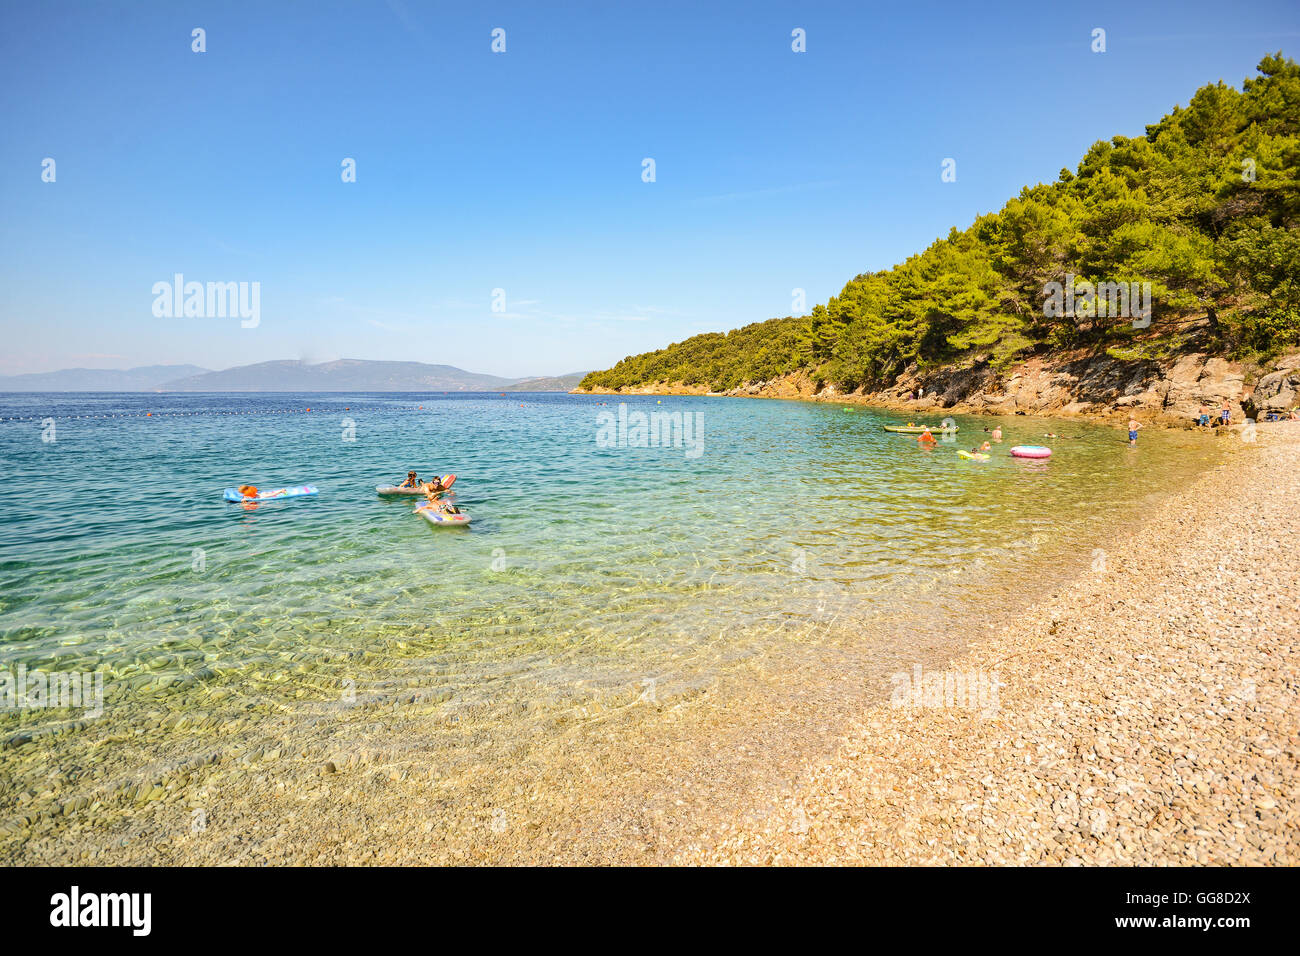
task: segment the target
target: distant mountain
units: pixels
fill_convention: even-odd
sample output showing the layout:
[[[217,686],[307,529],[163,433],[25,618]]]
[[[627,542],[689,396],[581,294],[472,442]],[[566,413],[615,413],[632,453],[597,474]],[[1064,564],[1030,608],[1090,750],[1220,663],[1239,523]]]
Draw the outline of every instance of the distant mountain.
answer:
[[[207,373],[207,369],[192,364],[139,367],[125,370],[74,368],[45,373],[34,373],[6,376],[0,376],[0,392],[57,392],[61,391],[122,392],[155,391],[165,382],[179,378]]]
[[[575,388],[588,373],[584,372],[578,372],[559,376],[546,376],[521,380],[509,386],[503,387],[500,391],[559,391],[568,392]]]
[[[402,391],[442,390],[447,391],[476,391],[501,389],[517,380],[468,372],[455,367],[414,362],[392,362],[342,359],[314,365],[292,360],[266,362],[181,378],[166,382],[162,387],[164,391],[244,391],[257,392]]]
[[[191,365],[152,366],[123,370],[69,369],[46,373],[0,376],[0,392],[75,391],[136,392],[140,391],[199,392],[512,391],[570,391],[587,373],[517,379],[469,372],[452,366],[420,363],[343,359],[319,364],[309,364],[291,360],[266,362],[214,371]]]
[[[161,385],[163,391],[190,392],[252,392],[413,391],[481,391],[502,390],[519,380],[468,372],[455,367],[414,362],[395,362],[343,359],[314,365],[292,360],[266,362],[174,379]]]

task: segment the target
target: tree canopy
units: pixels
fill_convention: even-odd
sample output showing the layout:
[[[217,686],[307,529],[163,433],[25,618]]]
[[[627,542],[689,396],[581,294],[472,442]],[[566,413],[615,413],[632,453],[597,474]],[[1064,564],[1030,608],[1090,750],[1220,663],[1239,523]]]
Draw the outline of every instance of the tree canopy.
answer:
[[[1208,319],[1203,347],[1229,354],[1266,355],[1300,344],[1300,65],[1279,53],[1264,58],[1240,91],[1220,81],[1198,89],[1186,107],[1178,107],[1138,137],[1095,142],[1074,171],[1062,170],[1056,182],[1025,188],[997,213],[984,215],[886,271],[860,274],[807,316],[775,318],[728,332],[700,334],[657,351],[626,358],[612,368],[587,375],[580,387],[616,388],[666,381],[723,390],[800,370],[845,390],[891,384],[906,367],[985,361],[1002,368],[1031,351],[1081,346],[1121,347],[1135,337],[1131,319],[1077,309],[1060,315],[1045,307],[1051,283],[1150,283],[1152,324],[1145,347],[1174,347],[1173,320],[1204,314]]]

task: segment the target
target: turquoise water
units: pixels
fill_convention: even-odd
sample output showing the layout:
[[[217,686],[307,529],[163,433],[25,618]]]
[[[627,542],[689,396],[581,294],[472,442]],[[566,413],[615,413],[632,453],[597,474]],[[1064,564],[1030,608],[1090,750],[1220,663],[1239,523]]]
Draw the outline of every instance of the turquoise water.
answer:
[[[430,396],[9,396],[0,401],[0,425],[0,453],[9,487],[25,489],[0,500],[0,643],[8,659],[33,666],[87,668],[149,654],[184,635],[199,639],[206,666],[235,667],[279,645],[314,643],[355,650],[362,636],[431,628],[473,643],[475,626],[531,628],[530,639],[580,652],[586,638],[662,639],[670,632],[741,627],[772,613],[798,614],[828,598],[904,591],[920,575],[951,575],[974,563],[1005,560],[1009,548],[1080,541],[1106,512],[1118,513],[1202,463],[1208,451],[1175,435],[1146,432],[1136,453],[1115,429],[1005,419],[1006,440],[989,463],[962,462],[952,452],[984,438],[989,418],[959,419],[958,441],[928,451],[879,427],[900,417],[851,407],[734,399],[631,398],[630,410],[691,412],[701,421],[702,448],[598,448],[598,414],[618,403],[583,395]],[[412,514],[412,502],[376,497],[375,485],[400,481],[408,468],[459,474],[455,500],[475,521],[469,529],[434,529]],[[222,489],[247,481],[263,488],[313,482],[320,496],[244,508],[221,501]],[[1010,445],[1047,441],[1057,452],[1048,463],[1009,458]],[[54,442],[41,441],[45,418],[54,418]],[[1079,437],[1060,442],[1042,438],[1046,429]]]
[[[929,449],[880,428],[903,417],[853,406],[702,397],[626,398],[628,409],[697,415],[699,449],[600,447],[598,415],[619,409],[616,397],[509,393],[502,395],[0,395],[0,457],[9,494],[0,500],[0,659],[7,668],[105,672],[109,707],[94,733],[137,720],[165,699],[169,711],[237,705],[285,713],[308,702],[411,693],[445,704],[568,701],[605,690],[634,694],[652,679],[659,695],[689,694],[808,637],[807,625],[847,614],[858,623],[834,640],[868,654],[905,647],[921,626],[871,628],[862,622],[922,619],[939,635],[987,601],[1033,602],[1043,581],[1037,570],[1087,561],[1093,548],[1218,454],[1214,443],[1179,433],[1144,432],[1136,450],[1118,429],[1016,418],[1000,419],[1006,438],[986,464],[956,458],[998,420],[958,417],[959,440]],[[379,499],[374,486],[398,482],[412,466],[423,474],[456,472],[455,502],[475,520],[470,528],[433,528],[412,513],[413,501]],[[320,495],[245,508],[222,501],[222,489],[246,482],[265,488],[312,483]],[[0,712],[2,733],[69,720],[68,710]],[[1052,445],[1050,461],[1014,460],[1005,451],[1015,443]]]

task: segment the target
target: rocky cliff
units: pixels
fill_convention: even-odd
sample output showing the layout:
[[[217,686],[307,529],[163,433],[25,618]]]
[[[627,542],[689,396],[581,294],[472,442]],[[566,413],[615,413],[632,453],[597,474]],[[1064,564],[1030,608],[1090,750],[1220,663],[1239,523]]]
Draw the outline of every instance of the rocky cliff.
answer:
[[[1190,353],[1166,360],[1117,358],[1109,354],[1070,353],[1042,358],[1033,358],[1000,372],[987,363],[931,369],[908,368],[888,390],[841,393],[802,372],[721,392],[709,392],[704,388],[663,382],[604,394],[703,394],[855,402],[918,411],[1087,417],[1101,419],[1129,416],[1172,426],[1193,423],[1203,403],[1215,416],[1226,401],[1236,422],[1274,412],[1288,412],[1300,404],[1300,353],[1288,355],[1262,366],[1238,363],[1201,353]]]

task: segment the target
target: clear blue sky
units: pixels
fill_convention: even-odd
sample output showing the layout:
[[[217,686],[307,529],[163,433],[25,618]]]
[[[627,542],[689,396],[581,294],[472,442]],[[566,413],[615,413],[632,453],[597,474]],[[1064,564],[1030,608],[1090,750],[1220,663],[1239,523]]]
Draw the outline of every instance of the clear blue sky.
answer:
[[[415,359],[510,376],[590,370],[694,334],[791,313],[792,288],[822,303],[856,273],[887,267],[1079,159],[1094,140],[1137,133],[1210,80],[1239,84],[1268,51],[1300,56],[1300,4],[1285,2],[905,4],[730,2],[452,4],[393,0],[361,3],[6,3],[0,16],[0,373],[190,362],[214,368],[278,358]],[[227,318],[154,318],[152,286],[179,271],[189,280],[261,282],[261,326],[250,330]],[[1107,53],[1090,52],[1092,28],[1107,30]],[[492,28],[506,29],[507,53],[490,52]],[[941,183],[940,161],[957,159],[957,182]],[[807,53],[791,52],[791,29],[807,30]],[[357,183],[340,182],[343,158],[357,160]],[[206,29],[207,53],[191,52],[192,28]],[[656,159],[657,182],[641,182],[642,158]],[[492,289],[505,289],[507,314],[491,312]],[[41,182],[43,158],[56,159],[57,182]]]

